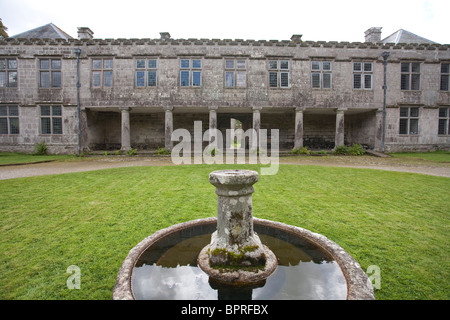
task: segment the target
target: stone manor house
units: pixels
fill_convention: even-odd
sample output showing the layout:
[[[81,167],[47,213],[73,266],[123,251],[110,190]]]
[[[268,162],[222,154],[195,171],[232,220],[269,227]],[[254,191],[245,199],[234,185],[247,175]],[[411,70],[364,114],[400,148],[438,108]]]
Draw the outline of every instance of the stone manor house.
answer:
[[[243,129],[279,129],[280,150],[287,150],[306,146],[311,149],[330,149],[340,145],[362,144],[367,148],[383,151],[450,149],[450,45],[438,44],[402,29],[381,40],[381,28],[370,28],[365,33],[365,42],[342,42],[302,41],[301,35],[293,35],[290,40],[173,39],[164,31],[159,39],[95,39],[90,28],[78,28],[78,39],[73,38],[52,23],[6,39],[0,38],[0,151],[32,152],[36,144],[44,142],[51,153],[74,153],[78,151],[113,150],[134,148],[151,151],[159,147],[172,148],[171,132],[179,127],[193,131],[195,121],[202,121],[203,130],[218,128],[223,134],[239,120]]]

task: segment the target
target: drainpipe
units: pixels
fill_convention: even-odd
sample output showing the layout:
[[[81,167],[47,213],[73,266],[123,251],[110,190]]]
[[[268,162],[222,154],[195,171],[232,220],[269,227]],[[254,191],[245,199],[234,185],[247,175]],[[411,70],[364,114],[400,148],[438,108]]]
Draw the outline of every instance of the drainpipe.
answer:
[[[382,56],[384,60],[383,62],[384,68],[384,82],[383,87],[382,87],[384,92],[383,107],[383,114],[382,133],[382,141],[381,145],[383,154],[385,151],[385,142],[386,122],[386,97],[387,85],[386,80],[387,60],[390,54],[389,52],[384,52],[383,51]]]
[[[77,108],[78,128],[78,143],[77,156],[80,156],[81,152],[81,120],[80,115],[81,117],[80,104],[80,90],[81,84],[80,86],[79,67],[79,58],[82,51],[81,49],[75,47],[74,52],[76,54],[77,60],[77,74],[76,78],[77,96]]]

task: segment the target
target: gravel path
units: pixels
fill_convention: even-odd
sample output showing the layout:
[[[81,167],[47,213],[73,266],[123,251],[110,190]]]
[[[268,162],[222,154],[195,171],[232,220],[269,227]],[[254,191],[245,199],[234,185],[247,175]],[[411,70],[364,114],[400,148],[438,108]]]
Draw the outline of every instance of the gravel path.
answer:
[[[22,177],[56,174],[74,172],[80,172],[121,167],[140,166],[164,166],[173,165],[170,157],[142,157],[138,156],[132,157],[86,157],[79,160],[67,161],[59,161],[42,163],[19,165],[0,166],[0,180]],[[438,163],[419,159],[391,158],[382,158],[370,156],[349,157],[335,156],[328,156],[324,157],[314,156],[291,156],[287,157],[280,157],[280,164],[305,165],[311,165],[341,167],[363,168],[407,172],[447,177],[450,177],[450,163]]]

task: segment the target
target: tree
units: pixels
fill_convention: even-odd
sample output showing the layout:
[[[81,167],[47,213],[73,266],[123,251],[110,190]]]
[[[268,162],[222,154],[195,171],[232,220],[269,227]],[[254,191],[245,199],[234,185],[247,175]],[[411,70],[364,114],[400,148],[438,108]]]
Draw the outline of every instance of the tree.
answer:
[[[0,36],[5,37],[3,38],[8,38],[8,34],[7,34],[6,30],[8,30],[8,28],[4,26],[1,17],[0,19]]]

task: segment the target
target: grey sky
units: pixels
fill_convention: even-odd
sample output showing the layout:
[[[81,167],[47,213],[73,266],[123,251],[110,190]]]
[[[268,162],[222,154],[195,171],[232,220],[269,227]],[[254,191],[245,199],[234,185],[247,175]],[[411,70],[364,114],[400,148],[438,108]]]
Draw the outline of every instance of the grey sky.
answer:
[[[366,1],[354,0],[291,1],[283,0],[270,1],[262,0],[231,0],[223,1],[203,0],[183,1],[179,0],[149,1],[129,0],[125,1],[83,0],[64,2],[57,0],[0,0],[0,15],[11,36],[52,22],[73,37],[77,37],[77,27],[88,27],[94,30],[94,38],[158,38],[161,31],[171,32],[172,38],[196,38],[288,40],[294,34],[303,34],[303,40],[326,41],[364,41],[364,31],[371,27],[383,27],[382,39],[402,28],[433,41],[444,44],[450,43],[448,16],[450,0],[409,0],[405,1],[389,0]]]

